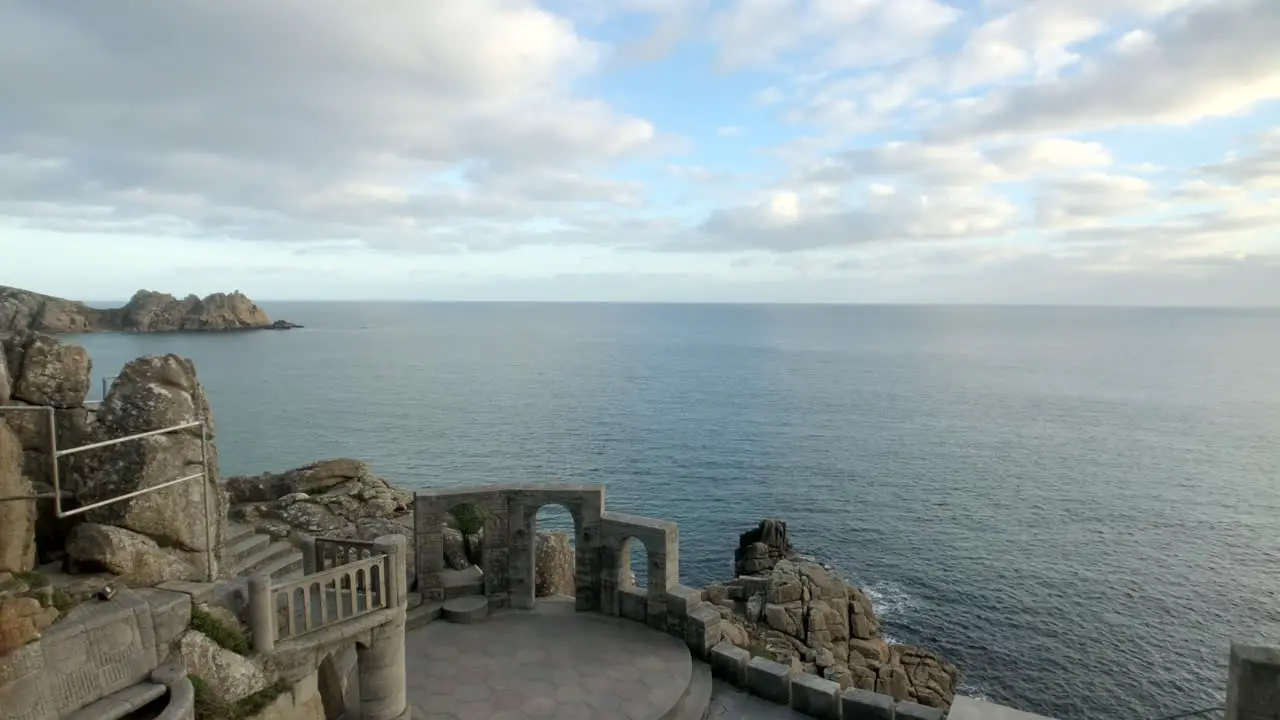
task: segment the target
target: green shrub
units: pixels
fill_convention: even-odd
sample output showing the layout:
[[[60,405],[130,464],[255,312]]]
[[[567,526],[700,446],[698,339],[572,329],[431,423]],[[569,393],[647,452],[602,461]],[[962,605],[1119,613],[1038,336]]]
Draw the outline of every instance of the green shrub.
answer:
[[[459,530],[464,536],[476,534],[483,529],[486,517],[483,511],[475,505],[469,504],[463,504],[457,506],[450,511],[456,522]]]
[[[27,571],[16,573],[14,577],[25,583],[31,588],[39,588],[47,586],[51,583],[50,579],[43,573],[38,571]]]
[[[60,613],[64,615],[80,603],[70,593],[63,589],[55,589],[52,594],[52,604]]]
[[[238,628],[228,627],[211,614],[193,605],[189,627],[200,632],[208,637],[221,647],[243,656],[249,656],[252,652],[252,643],[245,633]]]
[[[281,680],[258,692],[234,702],[229,702],[217,696],[199,675],[188,675],[193,687],[195,698],[195,720],[244,720],[258,713],[290,689],[289,684]]]

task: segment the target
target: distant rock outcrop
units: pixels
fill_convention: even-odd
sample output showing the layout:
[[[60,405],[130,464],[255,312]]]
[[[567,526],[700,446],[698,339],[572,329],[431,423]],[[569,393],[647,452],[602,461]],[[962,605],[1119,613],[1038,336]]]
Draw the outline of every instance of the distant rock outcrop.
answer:
[[[299,326],[283,321],[273,321],[257,304],[240,292],[211,294],[202,299],[192,294],[180,300],[171,295],[140,289],[124,307],[109,309],[92,308],[86,304],[11,287],[0,286],[0,332],[16,332],[26,330],[49,333],[112,331],[135,332],[227,331],[259,329],[291,329]]]
[[[799,557],[792,550],[785,523],[769,519],[742,535],[734,560],[739,578],[706,587],[705,596],[722,616],[724,637],[731,643],[790,666],[837,682],[843,687],[857,687],[939,708],[950,708],[958,677],[957,668],[930,651],[904,645],[890,644],[884,639],[872,602],[865,592],[848,584],[815,561]]]

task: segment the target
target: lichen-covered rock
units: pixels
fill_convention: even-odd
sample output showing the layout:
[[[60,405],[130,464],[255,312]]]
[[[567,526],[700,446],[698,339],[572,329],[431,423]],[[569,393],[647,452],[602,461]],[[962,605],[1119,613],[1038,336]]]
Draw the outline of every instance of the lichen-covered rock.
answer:
[[[233,504],[274,501],[294,493],[319,494],[346,483],[372,484],[390,487],[386,482],[373,476],[365,462],[349,458],[335,458],[315,462],[301,467],[277,473],[264,473],[252,476],[237,476],[226,479],[228,497]]]
[[[12,651],[40,638],[41,632],[55,621],[60,613],[55,608],[43,606],[38,600],[28,597],[0,597],[0,658]]]
[[[791,547],[784,522],[766,520],[742,537],[734,564],[739,576],[726,583],[713,585],[704,590],[704,600],[712,604],[722,616],[721,636],[729,642],[805,672],[819,675],[846,687],[857,687],[940,708],[950,708],[958,677],[957,669],[934,653],[910,646],[889,644],[884,638],[870,598],[814,561],[798,557]]]
[[[780,560],[794,556],[794,552],[789,539],[786,523],[776,519],[762,519],[757,527],[742,533],[739,540],[739,546],[735,551],[735,575],[756,574],[769,570]]]
[[[82,571],[102,570],[116,575],[129,584],[135,586],[153,586],[173,580],[202,580],[202,570],[183,559],[183,553],[176,553],[162,547],[152,538],[121,527],[85,522],[72,529],[67,544],[67,553],[74,569]]]
[[[535,596],[542,597],[557,595],[573,596],[575,591],[575,553],[568,534],[560,531],[539,532],[536,539],[535,558]]]
[[[43,405],[61,408],[82,407],[91,383],[92,362],[86,350],[80,346],[61,343],[49,335],[23,331],[14,334],[3,341],[4,356],[11,382],[10,397],[34,405]]]
[[[0,572],[18,573],[32,569],[36,562],[36,504],[32,501],[0,501]],[[4,424],[0,424],[0,498],[30,496],[33,491],[31,483],[23,474],[23,452],[17,436]]]
[[[96,433],[103,440],[170,428],[204,419],[208,453],[204,453],[200,426],[126,442],[83,453],[84,461],[75,471],[79,501],[88,504],[205,472],[204,475],[86,513],[88,521],[125,528],[158,540],[166,552],[201,571],[216,574],[226,530],[225,498],[218,480],[218,462],[212,412],[192,361],[175,355],[141,357],[124,365],[97,414]],[[213,548],[213,568],[206,568],[207,550]]]
[[[207,636],[191,628],[178,639],[178,653],[189,674],[199,676],[207,685],[214,696],[225,702],[236,702],[265,688],[268,683],[267,675],[259,665],[252,661],[220,646]]]
[[[0,286],[0,332],[16,332],[26,330],[55,333],[87,331],[93,329],[93,325],[101,320],[102,312],[81,303],[10,287]]]

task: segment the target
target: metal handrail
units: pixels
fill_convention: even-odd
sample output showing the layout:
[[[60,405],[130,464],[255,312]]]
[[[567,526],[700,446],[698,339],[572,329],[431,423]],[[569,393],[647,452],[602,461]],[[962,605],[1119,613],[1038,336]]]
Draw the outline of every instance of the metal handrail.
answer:
[[[0,502],[9,501],[27,501],[53,498],[55,515],[59,520],[70,517],[195,479],[208,477],[208,435],[206,422],[202,419],[169,427],[61,450],[57,449],[57,434],[56,408],[49,406],[0,406],[0,412],[11,411],[44,411],[48,415],[50,477],[54,492],[29,496],[16,496],[0,498]],[[63,510],[60,471],[58,462],[60,458],[88,451],[112,446],[132,441],[197,427],[201,428],[201,471],[196,473],[70,510]],[[216,575],[213,563],[213,540],[208,482],[204,482],[203,492],[206,538],[206,561],[207,579],[212,582]]]

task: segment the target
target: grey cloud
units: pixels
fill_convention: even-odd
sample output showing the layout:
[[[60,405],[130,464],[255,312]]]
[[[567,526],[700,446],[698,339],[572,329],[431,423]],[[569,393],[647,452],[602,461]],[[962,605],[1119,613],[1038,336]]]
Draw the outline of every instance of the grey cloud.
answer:
[[[936,138],[953,139],[1025,131],[1075,131],[1109,127],[1120,124],[1164,123],[1176,124],[1245,111],[1260,102],[1280,96],[1280,4],[1271,0],[1225,0],[1176,13],[1156,34],[1154,42],[1126,51],[1117,51],[1084,65],[1078,73],[992,94],[971,107],[960,107],[932,131]]]
[[[570,83],[598,65],[602,48],[576,35],[569,23],[537,10],[530,0],[476,0],[462,4],[388,0],[376,12],[359,12],[336,0],[118,2],[9,0],[0,32],[0,213],[29,224],[65,230],[233,234],[251,239],[364,238],[425,231],[459,217],[530,217],[545,203],[588,203],[634,196],[635,189],[592,179],[588,174],[599,162],[643,150],[656,140],[652,124],[572,93]],[[510,170],[466,189],[432,183],[433,175],[478,158]]]

